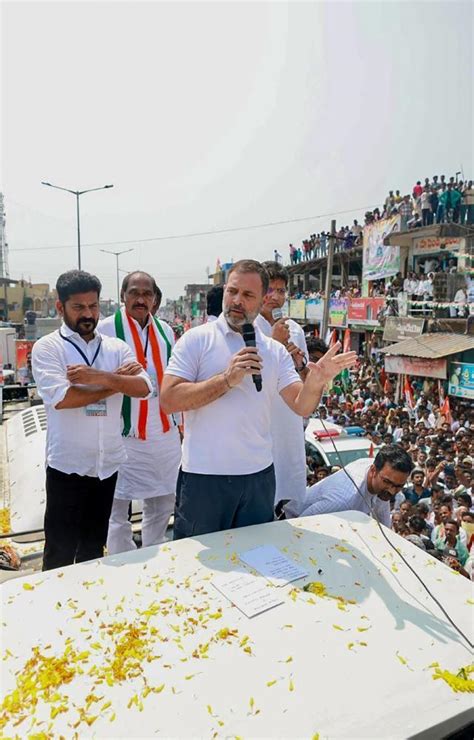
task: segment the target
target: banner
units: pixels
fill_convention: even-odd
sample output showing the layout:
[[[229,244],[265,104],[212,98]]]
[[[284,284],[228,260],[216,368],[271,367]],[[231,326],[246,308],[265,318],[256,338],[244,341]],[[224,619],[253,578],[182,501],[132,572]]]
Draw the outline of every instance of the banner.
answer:
[[[366,324],[371,325],[379,325],[378,315],[385,305],[385,298],[353,298],[349,300],[348,309],[348,319],[350,323]]]
[[[474,364],[454,362],[451,362],[449,370],[449,380],[448,393],[454,396],[467,399],[474,399]]]
[[[306,303],[305,299],[291,299],[290,302],[290,310],[289,314],[290,318],[295,319],[300,319],[305,320],[305,311]]]
[[[306,300],[306,318],[308,319],[321,321],[323,317],[324,307],[324,299],[319,297],[317,298],[311,298]]]
[[[389,373],[421,377],[437,378],[445,380],[447,372],[447,362],[445,358],[430,359],[393,355],[387,355],[385,358],[385,370]]]
[[[347,324],[347,319],[348,301],[344,298],[330,298],[329,303],[329,326],[336,327],[346,328]]]
[[[400,248],[397,246],[384,245],[384,239],[392,233],[400,230],[400,217],[397,215],[390,218],[375,222],[364,227],[363,236],[363,279],[371,281],[393,276],[400,271]]]
[[[24,340],[16,340],[16,368],[19,382],[24,386],[33,381],[31,365],[31,354],[34,343],[34,341]]]

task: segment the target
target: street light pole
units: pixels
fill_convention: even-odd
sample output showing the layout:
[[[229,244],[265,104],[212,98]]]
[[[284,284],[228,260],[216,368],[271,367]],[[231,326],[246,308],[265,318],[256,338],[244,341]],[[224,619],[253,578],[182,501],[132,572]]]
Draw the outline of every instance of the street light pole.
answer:
[[[76,205],[77,227],[77,238],[78,260],[78,269],[81,270],[81,253],[80,230],[80,218],[79,197],[83,194],[100,190],[112,188],[115,187],[111,184],[96,188],[89,189],[80,191],[74,190],[51,184],[51,183],[42,181],[41,184],[57,189],[67,192],[71,193],[76,196]]]
[[[116,260],[116,277],[117,299],[117,304],[120,308],[120,297],[119,274],[119,256],[125,253],[129,252],[134,251],[134,248],[130,248],[130,249],[119,251],[118,252],[101,249],[100,251],[109,254],[114,255]]]

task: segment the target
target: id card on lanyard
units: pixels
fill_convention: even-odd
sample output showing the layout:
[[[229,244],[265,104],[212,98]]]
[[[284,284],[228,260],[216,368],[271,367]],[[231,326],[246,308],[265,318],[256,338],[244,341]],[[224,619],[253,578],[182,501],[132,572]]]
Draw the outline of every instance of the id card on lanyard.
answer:
[[[84,408],[86,416],[93,417],[103,417],[107,416],[107,402],[105,398],[87,405]],[[99,344],[91,361],[90,362],[87,356],[79,346],[68,337],[64,336],[61,332],[59,332],[62,339],[72,345],[84,361],[88,367],[92,367],[94,364],[100,352],[101,348],[102,340],[99,338]]]

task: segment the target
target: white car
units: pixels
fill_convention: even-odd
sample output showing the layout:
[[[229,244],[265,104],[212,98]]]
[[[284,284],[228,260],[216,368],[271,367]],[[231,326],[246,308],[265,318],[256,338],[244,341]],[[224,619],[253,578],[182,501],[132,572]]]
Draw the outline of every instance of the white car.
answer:
[[[379,448],[370,440],[362,436],[365,431],[360,427],[349,427],[345,428],[335,424],[317,419],[310,419],[305,431],[305,438],[306,454],[314,459],[316,466],[331,468],[335,466],[341,467],[363,457],[374,457]]]

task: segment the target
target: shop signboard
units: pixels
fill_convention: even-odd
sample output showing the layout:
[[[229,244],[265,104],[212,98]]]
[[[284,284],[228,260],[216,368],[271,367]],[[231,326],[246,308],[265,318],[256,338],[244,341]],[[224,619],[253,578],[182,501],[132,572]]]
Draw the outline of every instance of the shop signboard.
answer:
[[[449,377],[448,392],[450,395],[466,399],[470,399],[474,400],[474,364],[470,363],[451,362],[449,369]]]
[[[380,312],[385,306],[385,298],[354,298],[349,300],[348,309],[348,317],[349,323],[366,324],[370,326],[377,325],[379,322],[378,317]]]
[[[383,240],[391,234],[400,230],[400,216],[397,215],[390,218],[377,221],[364,227],[363,244],[363,279],[369,281],[377,280],[395,275],[400,271],[400,248],[396,246],[385,245]]]
[[[389,342],[395,342],[402,341],[405,339],[416,337],[421,335],[424,329],[425,319],[421,318],[403,317],[387,317],[385,321],[383,340]]]
[[[347,317],[348,301],[344,298],[331,298],[329,302],[329,326],[334,327],[346,328],[347,324]]]
[[[427,377],[445,380],[447,376],[447,360],[443,358],[431,359],[419,358],[415,357],[393,356],[387,355],[385,358],[385,368],[386,372],[402,375]]]
[[[306,300],[306,319],[311,320],[322,321],[323,317],[324,309],[324,299],[320,297],[312,298]]]
[[[444,251],[447,252],[463,252],[464,239],[460,238],[423,237],[414,238],[413,247],[413,255],[437,254]]]
[[[290,302],[290,309],[289,314],[290,318],[304,320],[305,318],[305,307],[306,303],[305,299],[291,299]]]

